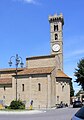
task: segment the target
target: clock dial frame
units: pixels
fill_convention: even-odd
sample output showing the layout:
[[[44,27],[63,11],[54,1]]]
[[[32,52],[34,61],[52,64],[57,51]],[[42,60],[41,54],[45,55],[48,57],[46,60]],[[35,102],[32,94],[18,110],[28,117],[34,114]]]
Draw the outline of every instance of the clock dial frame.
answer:
[[[56,44],[52,46],[52,49],[54,52],[58,52],[60,49],[60,45],[58,44]]]

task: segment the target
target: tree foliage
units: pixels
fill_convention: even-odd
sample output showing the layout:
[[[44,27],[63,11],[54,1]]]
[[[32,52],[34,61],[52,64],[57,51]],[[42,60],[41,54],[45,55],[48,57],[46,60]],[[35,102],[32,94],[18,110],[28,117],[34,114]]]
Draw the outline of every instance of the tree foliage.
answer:
[[[84,58],[80,60],[78,64],[77,62],[77,68],[75,69],[75,73],[76,81],[74,82],[77,82],[80,86],[81,84],[81,86],[84,91]]]
[[[70,83],[70,97],[74,96],[74,91],[72,81]]]

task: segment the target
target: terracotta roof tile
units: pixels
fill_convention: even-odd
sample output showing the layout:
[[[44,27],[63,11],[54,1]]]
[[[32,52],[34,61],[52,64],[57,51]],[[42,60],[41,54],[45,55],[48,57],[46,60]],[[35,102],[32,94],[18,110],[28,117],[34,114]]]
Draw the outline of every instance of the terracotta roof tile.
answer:
[[[12,78],[0,78],[0,84],[12,84]]]
[[[16,70],[16,68],[3,68],[5,69],[0,69],[0,72],[15,72]],[[20,71],[24,69],[25,68],[18,68],[18,71]]]
[[[18,73],[18,75],[22,75],[33,74],[40,74],[51,73],[54,68],[52,67],[42,67],[40,68],[27,68],[22,71]]]
[[[62,77],[72,79],[64,73],[64,72],[59,69],[58,69],[56,74],[58,78],[59,77]]]

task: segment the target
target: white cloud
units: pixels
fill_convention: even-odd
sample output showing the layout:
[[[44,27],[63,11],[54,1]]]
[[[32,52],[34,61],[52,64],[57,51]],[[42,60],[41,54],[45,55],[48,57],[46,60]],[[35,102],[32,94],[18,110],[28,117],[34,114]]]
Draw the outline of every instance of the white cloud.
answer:
[[[68,60],[72,61],[72,57],[74,61],[75,59],[79,58],[84,57],[84,49],[78,49],[80,50],[76,50],[66,53],[65,52],[64,59],[70,61]]]
[[[74,36],[67,38],[66,39],[64,45],[65,45],[64,50],[64,58],[67,60],[72,60],[73,57],[74,60],[81,57],[84,57],[84,35],[79,35],[81,36]]]
[[[36,4],[38,3],[34,0],[22,0],[25,2],[31,4]]]
[[[82,49],[74,51],[72,55],[77,55],[84,54],[84,49]]]
[[[65,35],[64,42],[65,47],[76,46],[78,46],[80,43],[80,45],[84,45],[83,41],[84,43],[84,35],[79,35],[81,36],[77,35],[75,36],[70,36],[66,37]]]
[[[12,1],[24,2],[28,4],[32,4],[39,5],[41,4],[35,0],[14,0]]]

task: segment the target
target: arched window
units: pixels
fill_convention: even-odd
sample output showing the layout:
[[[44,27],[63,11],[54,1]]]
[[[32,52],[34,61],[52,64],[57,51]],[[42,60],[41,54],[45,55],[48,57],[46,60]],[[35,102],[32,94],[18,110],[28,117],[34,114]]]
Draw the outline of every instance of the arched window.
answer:
[[[42,84],[38,83],[38,91],[41,91],[41,85]]]
[[[58,34],[56,32],[55,36],[55,40],[58,40]]]
[[[4,85],[4,90],[5,92],[6,88]]]
[[[22,91],[24,91],[24,84],[22,84]]]
[[[58,25],[54,25],[54,31],[58,31]]]
[[[64,84],[62,87],[62,91],[64,91]]]

